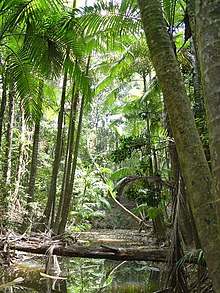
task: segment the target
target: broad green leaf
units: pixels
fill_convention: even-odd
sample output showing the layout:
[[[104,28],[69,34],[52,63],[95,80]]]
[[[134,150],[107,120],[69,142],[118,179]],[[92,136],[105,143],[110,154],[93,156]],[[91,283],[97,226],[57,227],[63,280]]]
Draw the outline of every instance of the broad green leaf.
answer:
[[[128,176],[126,175],[130,175],[134,174],[135,170],[134,168],[126,167],[119,169],[114,172],[111,176],[110,179],[113,181],[120,180],[122,178]]]

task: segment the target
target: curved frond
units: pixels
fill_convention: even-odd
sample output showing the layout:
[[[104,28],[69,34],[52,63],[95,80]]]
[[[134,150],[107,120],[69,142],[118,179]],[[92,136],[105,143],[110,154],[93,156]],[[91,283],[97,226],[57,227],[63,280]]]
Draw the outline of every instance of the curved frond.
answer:
[[[96,35],[100,39],[100,43],[105,40],[107,46],[113,43],[117,37],[126,36],[128,32],[132,33],[136,35],[141,27],[141,23],[138,14],[138,9],[137,5],[134,1],[128,0],[130,1],[122,1],[120,5],[111,5],[111,3],[107,5],[102,1],[94,5],[94,7],[87,7],[82,11],[82,15],[79,20],[80,25],[84,31],[85,35],[90,37]]]
[[[41,112],[42,108],[38,98],[39,96],[38,80],[32,71],[32,67],[29,62],[28,56],[23,52],[18,52],[13,51],[7,58],[8,66],[8,70],[10,74],[11,78],[16,90],[17,95],[21,100],[23,104],[25,112],[25,116],[27,120],[31,118],[35,121],[41,116]],[[10,47],[10,51],[12,51]]]
[[[61,1],[57,0],[43,0],[45,1],[37,0],[25,0],[21,1],[17,0],[7,0],[0,8],[0,14],[4,19],[1,27],[0,36],[0,40],[2,39],[7,31],[11,31],[15,28],[18,23],[24,22],[27,16],[35,23],[39,23],[42,19],[42,15],[50,13],[54,10],[59,11],[59,5],[61,5]]]
[[[82,94],[85,98],[86,105],[88,105],[91,101],[93,95],[93,91],[91,88],[91,81],[89,76],[85,74],[85,68],[84,70],[80,67],[84,67],[85,65],[80,64],[77,62],[76,61],[74,70],[72,74],[72,78],[75,82],[77,87]]]

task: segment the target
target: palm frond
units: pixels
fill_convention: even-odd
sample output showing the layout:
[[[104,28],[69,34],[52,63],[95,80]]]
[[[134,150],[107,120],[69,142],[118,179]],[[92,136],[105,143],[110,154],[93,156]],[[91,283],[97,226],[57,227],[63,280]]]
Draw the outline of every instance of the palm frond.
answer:
[[[3,18],[3,24],[0,31],[0,40],[2,39],[7,31],[13,31],[17,24],[24,22],[27,17],[34,23],[40,23],[43,15],[50,13],[55,10],[57,13],[59,10],[59,6],[62,3],[58,0],[44,0],[46,1],[38,0],[28,0],[30,1],[25,0],[21,1],[17,0],[8,0],[1,6],[0,10],[0,14]]]
[[[23,104],[25,112],[25,116],[27,120],[31,118],[35,121],[41,116],[41,110],[42,108],[40,104],[38,99],[39,95],[38,86],[38,80],[32,71],[32,67],[29,62],[28,56],[23,52],[16,52],[11,50],[13,49],[8,48],[12,53],[8,56],[7,61],[9,65],[8,68],[12,81],[15,86],[16,91],[17,95],[21,100]]]
[[[31,81],[33,81],[31,70],[32,69],[27,55],[23,52],[17,52],[10,47],[6,45],[5,45],[11,53],[9,55],[7,59],[7,63],[9,64],[9,70],[11,74],[13,80],[16,84],[17,89],[20,96],[23,97],[32,93],[33,92],[35,87],[31,87]]]
[[[131,32],[135,34],[140,30],[141,25],[140,20],[138,17],[138,12],[137,5],[134,1],[128,0],[130,1],[122,1],[120,6],[112,6],[111,4],[107,5],[102,2],[91,7],[86,7],[82,14],[80,19],[80,23],[84,31],[87,36],[91,36],[95,35],[101,37],[103,42],[103,36],[107,36],[109,40],[118,36],[127,35],[128,32]]]
[[[123,70],[124,72],[127,71],[130,66],[131,62],[128,62],[128,58],[126,57],[130,56],[130,47],[129,47],[127,48],[126,48],[119,58],[112,64],[109,70],[109,75],[108,75],[99,82],[95,87],[96,94],[97,93],[98,93],[108,86],[110,85],[112,86],[114,80],[118,73]]]
[[[86,74],[84,69],[83,71],[81,64],[80,64],[77,62],[75,62],[75,67],[72,75],[72,79],[75,82],[76,86],[85,98],[86,107],[90,103],[93,96],[93,91],[91,88],[91,78],[87,75]]]

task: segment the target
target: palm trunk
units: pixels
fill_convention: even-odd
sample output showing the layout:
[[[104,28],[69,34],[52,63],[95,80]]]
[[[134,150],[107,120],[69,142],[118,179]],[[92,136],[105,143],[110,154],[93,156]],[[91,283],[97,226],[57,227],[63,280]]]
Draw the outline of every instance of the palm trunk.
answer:
[[[75,173],[76,169],[78,156],[80,141],[81,136],[82,124],[83,117],[85,104],[85,96],[83,93],[81,100],[78,123],[76,139],[74,151],[74,153],[72,165],[71,176],[69,184],[66,187],[66,191],[65,191],[63,203],[61,215],[61,220],[59,226],[58,233],[61,234],[65,231],[65,229],[67,222],[68,217],[71,204],[71,199],[75,177]],[[90,62],[90,56],[89,56],[87,61],[86,70],[86,75],[88,75]]]
[[[165,240],[166,234],[166,227],[164,221],[164,217],[162,213],[159,213],[153,220],[152,219],[154,232],[157,239],[158,244],[159,243]],[[153,147],[151,151],[150,149],[149,164],[149,172],[150,176],[154,176],[158,174],[158,165],[156,153]],[[154,183],[151,183],[151,189],[152,189],[155,196],[162,192],[159,187],[158,189],[158,185]],[[149,117],[148,119],[147,117],[147,133],[151,134]],[[158,206],[158,201],[157,204],[156,206]]]
[[[15,187],[13,195],[13,203],[12,210],[16,210],[19,211],[20,209],[20,205],[18,196],[19,192],[20,185],[23,169],[24,171],[24,162],[23,157],[24,151],[25,133],[25,125],[24,110],[21,104],[21,128],[20,141],[18,153],[18,160],[16,174],[15,183]]]
[[[33,210],[32,205],[34,203],[35,199],[35,184],[37,171],[38,155],[39,148],[40,128],[40,123],[42,115],[40,115],[35,123],[34,132],[33,138],[32,153],[30,168],[30,173],[27,192],[27,212],[28,212],[24,219],[22,226],[22,230],[25,230],[31,223]],[[44,82],[40,81],[39,86],[39,99],[40,103],[42,103],[43,97],[43,83]]]
[[[8,188],[11,182],[11,169],[12,161],[11,163],[12,157],[12,141],[13,133],[14,115],[14,93],[12,89],[9,94],[9,104],[8,121],[6,137],[6,148],[5,155],[6,161],[4,174],[5,180],[6,189]]]
[[[57,135],[56,142],[55,157],[54,159],[52,173],[50,187],[47,202],[44,214],[46,218],[46,224],[48,224],[49,220],[52,220],[50,218],[55,207],[56,195],[57,176],[58,176],[59,167],[61,156],[62,142],[63,126],[64,112],[64,108],[66,96],[67,76],[67,69],[64,74],[61,99],[60,109],[58,117]]]
[[[54,224],[52,220],[52,223],[53,229],[55,233],[57,233],[59,228],[60,216],[63,205],[63,201],[65,197],[65,195],[67,191],[70,180],[72,162],[72,158],[74,143],[75,126],[77,110],[78,97],[78,93],[75,93],[75,87],[73,84],[72,96],[69,127],[68,132],[68,139],[66,151],[65,165],[64,169],[62,185],[61,192],[58,209],[57,211],[56,220]],[[53,211],[53,217],[51,218],[54,218],[54,213]]]
[[[79,146],[81,134],[82,125],[82,121],[85,103],[85,98],[86,97],[82,96],[80,108],[79,118],[77,132],[76,141],[74,151],[73,161],[72,164],[71,177],[65,189],[65,191],[62,209],[61,216],[61,220],[59,225],[58,234],[62,234],[65,230],[66,225],[71,203],[71,198],[73,186],[75,178],[75,174],[77,161],[78,157]]]
[[[33,139],[32,155],[30,171],[29,183],[28,190],[28,194],[27,203],[33,203],[34,201],[34,193],[36,177],[37,167],[37,162],[39,145],[40,129],[40,122],[37,122],[35,125]]]
[[[2,97],[1,101],[0,116],[0,146],[1,148],[2,138],[2,132],[4,117],[5,110],[6,106],[7,98],[6,81],[6,77],[2,77],[3,82],[2,83]]]
[[[11,171],[12,165],[12,144],[13,134],[14,114],[14,92],[12,88],[11,89],[9,93],[8,110],[8,119],[6,135],[5,156],[4,168],[3,172],[4,180],[4,194],[5,198],[4,203],[4,214],[7,215],[8,219],[13,215],[11,215],[10,204],[12,200],[11,197],[11,177],[12,169]]]
[[[218,235],[215,199],[211,190],[212,180],[208,164],[203,149],[195,123],[189,100],[184,85],[176,58],[167,30],[163,17],[161,5],[159,0],[139,0],[139,5],[143,24],[149,49],[156,72],[163,92],[165,103],[174,137],[178,154],[180,164],[190,203],[198,232],[204,252],[205,257],[209,271],[209,275],[212,280],[216,292],[220,292],[219,283],[220,285],[220,243],[219,238],[215,236]]]

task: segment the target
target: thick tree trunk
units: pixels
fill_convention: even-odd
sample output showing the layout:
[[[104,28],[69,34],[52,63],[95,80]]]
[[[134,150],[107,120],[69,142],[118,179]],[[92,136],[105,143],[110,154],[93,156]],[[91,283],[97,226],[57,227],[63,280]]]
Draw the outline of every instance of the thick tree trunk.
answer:
[[[220,292],[219,283],[220,285],[220,243],[218,235],[216,208],[212,191],[212,180],[209,168],[195,124],[193,115],[176,58],[167,30],[163,17],[161,5],[159,0],[139,0],[140,10],[147,41],[155,69],[163,92],[165,103],[174,137],[177,149],[179,160],[191,207],[202,246],[209,271],[209,275],[212,280],[216,292]]]
[[[180,209],[173,211],[179,214],[178,220],[179,222],[180,231],[183,241],[185,245],[190,245],[194,241],[197,248],[202,248],[199,240],[197,231],[195,226],[195,222],[192,215],[188,200],[188,197],[185,189],[185,185],[182,178],[177,151],[173,139],[170,139],[169,144],[169,148],[168,146],[170,156],[171,164],[171,179],[173,183],[172,194],[173,204],[176,200],[176,196],[180,196],[178,208]],[[172,130],[171,130],[169,121],[167,116],[166,126],[168,131],[169,138],[173,138]]]
[[[202,77],[202,81],[205,98],[205,102],[208,120],[208,127],[210,142],[211,161],[213,178],[213,188],[215,191],[215,200],[217,207],[219,230],[220,235],[220,141],[219,137],[220,133],[220,84],[219,80],[220,74],[220,34],[219,30],[220,24],[220,0],[195,0],[196,30],[196,35],[198,47],[199,60],[200,62]]]
[[[187,0],[186,4],[187,10],[189,16],[191,32],[192,32],[191,46],[191,50],[194,57],[193,60],[193,77],[194,99],[194,110],[196,121],[198,128],[200,136],[206,135],[207,133],[206,124],[204,123],[207,118],[206,115],[204,100],[204,94],[202,89],[201,70],[199,61],[198,50],[198,45],[196,39],[196,29],[195,6],[195,0]],[[209,142],[204,140],[203,145],[207,160],[210,161],[210,155]]]

